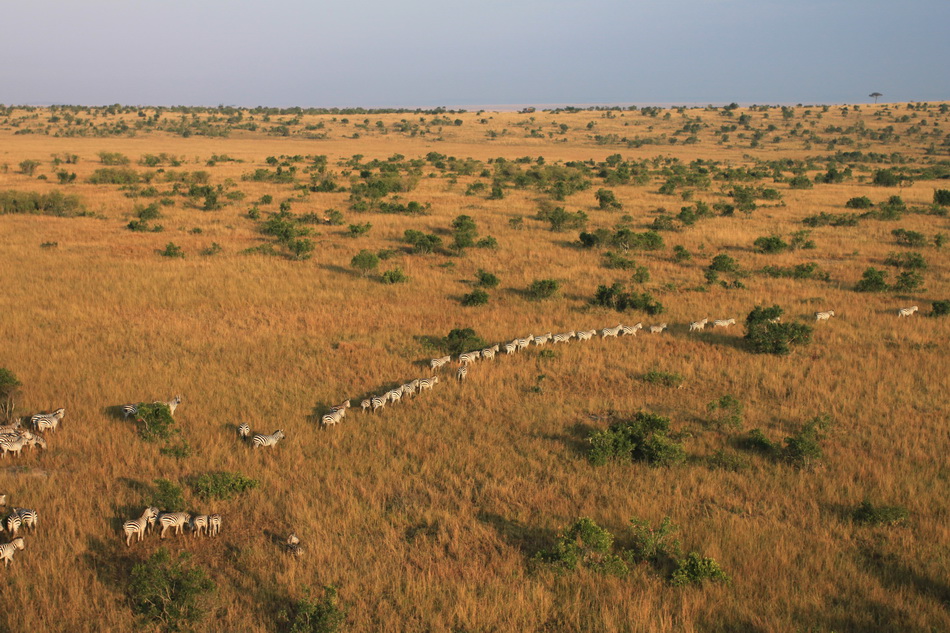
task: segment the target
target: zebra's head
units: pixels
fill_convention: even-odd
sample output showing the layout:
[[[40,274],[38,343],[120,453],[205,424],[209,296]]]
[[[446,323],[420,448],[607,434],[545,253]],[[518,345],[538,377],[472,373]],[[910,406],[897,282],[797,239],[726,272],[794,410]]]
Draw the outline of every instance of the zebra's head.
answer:
[[[11,542],[17,550],[22,550],[25,548],[25,545],[23,537],[15,537]]]
[[[277,430],[274,436],[278,439],[284,439],[285,437],[283,430]]]

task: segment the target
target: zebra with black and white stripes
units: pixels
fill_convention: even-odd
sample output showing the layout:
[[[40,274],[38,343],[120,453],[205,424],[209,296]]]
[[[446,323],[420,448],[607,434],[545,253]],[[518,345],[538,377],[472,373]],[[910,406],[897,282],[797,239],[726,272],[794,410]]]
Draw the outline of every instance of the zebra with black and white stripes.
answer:
[[[208,535],[209,525],[209,521],[210,519],[208,515],[197,515],[192,517],[189,523],[193,538],[199,536],[204,531],[206,536]]]
[[[371,402],[373,413],[380,409],[384,407],[388,401],[388,394],[382,396],[375,396],[371,398]]]
[[[15,454],[16,457],[19,457],[23,447],[30,441],[25,435],[13,436],[5,435],[0,437],[0,454],[4,458],[8,452]]]
[[[345,409],[339,409],[341,410],[332,411],[326,414],[321,417],[321,424],[325,427],[334,426],[341,421],[345,413]]]
[[[649,332],[654,334],[661,333],[667,328],[668,324],[666,323],[662,323],[657,325],[651,325],[649,328]]]
[[[835,312],[832,310],[827,311],[819,312],[815,312],[815,321],[828,321],[830,318],[835,316]]]
[[[451,356],[447,355],[439,358],[435,358],[430,361],[430,368],[434,369],[438,369],[449,363],[451,360]]]
[[[209,536],[216,537],[219,533],[221,528],[222,522],[222,517],[218,514],[212,514],[209,518]]]
[[[431,390],[439,381],[438,376],[432,376],[432,377],[419,380],[419,389],[420,395],[423,390]]]
[[[372,407],[372,400],[369,398],[362,400],[361,405],[361,409],[364,413],[365,412]]]
[[[402,386],[398,388],[394,389],[387,392],[386,396],[390,402],[394,404],[400,401],[403,394]]]
[[[714,328],[723,327],[728,327],[736,323],[736,319],[731,318],[729,319],[720,320],[716,320],[712,323]]]
[[[23,527],[27,527],[34,531],[36,530],[38,521],[38,513],[36,510],[23,508],[18,508],[14,507],[11,512],[20,518],[20,525]]]
[[[487,348],[482,350],[481,350],[480,354],[483,359],[489,360],[493,360],[497,351],[493,348]]]
[[[251,434],[251,430],[248,424],[246,422],[240,424],[237,429],[239,437],[244,440],[248,440]]]
[[[602,339],[609,337],[618,337],[623,328],[622,324],[617,324],[619,325],[613,328],[605,328],[601,330]]]
[[[131,540],[133,536],[137,537],[137,542],[141,542],[148,530],[154,523],[158,514],[157,508],[150,507],[145,509],[141,517],[123,523],[123,533],[126,535],[127,547],[131,547]]]
[[[689,326],[689,332],[699,331],[703,331],[708,322],[708,318],[705,318],[698,321],[691,322]]]
[[[475,362],[480,356],[480,351],[474,351],[463,353],[459,355],[459,363],[466,365]]]
[[[156,401],[152,404],[163,404],[167,406],[171,415],[173,416],[177,407],[181,404],[182,400],[181,395],[176,395],[174,398],[168,401]],[[122,406],[121,409],[125,417],[134,416],[138,414],[138,404],[128,404]]]
[[[274,447],[280,440],[286,438],[282,430],[278,430],[269,435],[259,433],[254,435],[252,439],[252,444],[254,448],[267,446]]]
[[[528,337],[516,339],[517,346],[519,351],[527,348],[534,339],[534,335],[529,335]]]
[[[12,562],[15,551],[25,549],[24,539],[21,537],[17,537],[8,543],[0,544],[0,559],[4,560],[5,568]]]
[[[508,343],[504,345],[504,348],[507,356],[515,353],[518,349],[518,344],[516,340]]]
[[[164,512],[159,514],[158,519],[158,523],[161,527],[160,539],[164,539],[166,533],[169,528],[174,528],[174,534],[182,534],[184,526],[189,524],[191,519],[191,514],[184,512]]]
[[[915,305],[910,307],[906,308],[899,309],[897,315],[900,319],[900,317],[909,317],[919,310],[918,306]]]
[[[637,331],[643,328],[643,323],[637,323],[636,325],[630,326],[621,326],[621,335],[636,335]]]
[[[577,341],[587,341],[591,340],[596,333],[596,330],[589,330],[587,331],[583,331],[577,332]]]
[[[31,416],[31,422],[34,428],[38,431],[50,430],[55,431],[65,415],[65,408],[60,408],[50,413],[42,413]]]
[[[7,517],[6,522],[6,529],[15,537],[22,524],[20,516],[18,513],[14,512]]]
[[[553,338],[553,334],[549,332],[539,337],[534,337],[533,342],[535,346],[541,346],[543,345]]]
[[[464,381],[467,376],[468,370],[468,365],[462,365],[457,369],[456,375],[457,381]]]
[[[569,342],[571,338],[577,337],[576,331],[567,332],[554,335],[552,340],[552,344],[555,344],[565,342]]]

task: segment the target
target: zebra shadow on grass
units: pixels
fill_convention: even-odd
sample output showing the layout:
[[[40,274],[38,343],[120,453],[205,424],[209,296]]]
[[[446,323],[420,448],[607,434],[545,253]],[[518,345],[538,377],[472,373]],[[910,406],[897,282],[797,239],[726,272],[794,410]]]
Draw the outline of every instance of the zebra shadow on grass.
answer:
[[[581,422],[577,422],[567,428],[565,433],[545,434],[541,434],[537,436],[541,439],[556,441],[563,444],[575,455],[579,457],[586,457],[589,451],[590,443],[589,445],[588,438],[600,429],[592,425]]]
[[[107,417],[117,420],[124,421],[130,419],[123,412],[123,407],[126,405],[111,405],[103,408],[102,413]]]
[[[96,537],[88,537],[86,551],[82,554],[82,558],[88,567],[92,569],[98,580],[108,587],[124,594],[128,587],[128,581],[133,567],[142,561],[141,554],[136,554],[136,548],[127,548],[123,539],[117,538],[109,540]]]
[[[706,329],[702,334],[694,335],[697,341],[710,345],[714,345],[724,347],[728,347],[742,351],[746,351],[747,347],[743,336],[739,335],[720,333]]]
[[[481,511],[476,516],[477,520],[493,528],[501,539],[510,546],[520,551],[529,561],[536,555],[553,547],[556,537],[556,531],[546,528],[526,525],[515,519],[509,519],[498,514]]]

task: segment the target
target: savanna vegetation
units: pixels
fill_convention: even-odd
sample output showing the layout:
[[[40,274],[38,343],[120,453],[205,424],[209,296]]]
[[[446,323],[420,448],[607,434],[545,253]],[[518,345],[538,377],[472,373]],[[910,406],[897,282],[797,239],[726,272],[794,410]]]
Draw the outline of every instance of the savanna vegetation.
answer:
[[[0,631],[109,631],[190,629],[204,631],[697,631],[924,632],[950,629],[950,535],[947,519],[950,318],[950,284],[950,103],[580,109],[525,112],[196,108],[0,106],[0,307],[0,403],[4,421],[64,406],[68,413],[47,448],[0,462],[0,489],[11,505],[38,509],[43,520],[5,571]],[[537,348],[475,364],[462,384],[445,374],[433,391],[370,415],[358,411],[359,398],[430,373],[427,359],[529,335],[639,323],[670,323],[667,331]],[[224,517],[219,538],[149,537],[127,549],[120,526],[149,505]],[[254,450],[236,435],[242,421],[258,432],[285,431],[277,447]],[[355,404],[341,424],[323,431],[314,415],[350,397]],[[688,333],[689,321],[735,318],[734,326]],[[183,394],[173,420],[151,402]],[[124,403],[147,403],[140,417],[126,419],[116,409]],[[289,556],[282,542],[295,531],[306,556]],[[913,305],[921,311],[899,320],[896,309]],[[836,317],[815,323],[816,310]]]

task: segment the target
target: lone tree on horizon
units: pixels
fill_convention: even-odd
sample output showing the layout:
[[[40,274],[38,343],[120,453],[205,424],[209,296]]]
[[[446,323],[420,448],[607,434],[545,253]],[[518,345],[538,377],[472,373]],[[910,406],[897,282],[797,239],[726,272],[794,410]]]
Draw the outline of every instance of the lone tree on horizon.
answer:
[[[882,96],[883,96],[882,93],[877,92],[873,92],[868,96],[874,98],[875,105],[878,101],[878,98]]]

